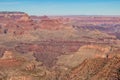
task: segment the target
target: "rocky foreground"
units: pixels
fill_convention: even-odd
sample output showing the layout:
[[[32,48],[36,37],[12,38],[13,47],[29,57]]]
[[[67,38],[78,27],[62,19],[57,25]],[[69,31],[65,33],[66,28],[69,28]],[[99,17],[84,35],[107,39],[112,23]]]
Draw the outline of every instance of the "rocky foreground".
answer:
[[[27,14],[23,12],[0,12],[0,80],[120,80],[120,17],[118,16],[30,16]]]

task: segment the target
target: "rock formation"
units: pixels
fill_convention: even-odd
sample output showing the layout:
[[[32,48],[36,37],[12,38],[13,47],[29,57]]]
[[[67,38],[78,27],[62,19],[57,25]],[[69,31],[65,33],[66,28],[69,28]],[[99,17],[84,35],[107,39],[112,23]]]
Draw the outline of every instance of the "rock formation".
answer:
[[[28,15],[27,14],[23,15],[20,19],[21,20],[17,20],[20,21],[27,22],[32,21]]]
[[[13,52],[9,51],[5,51],[2,58],[0,59],[13,59],[14,57],[14,56]]]
[[[28,63],[30,64],[26,65],[25,69],[26,71],[30,71],[35,70],[36,66],[35,63]]]
[[[59,20],[51,19],[46,19],[48,20],[44,19],[46,20],[41,20],[40,25],[41,23],[41,27],[42,29],[55,30],[59,29],[61,24],[57,21]]]
[[[9,77],[11,78],[7,80],[35,80],[30,76],[12,76],[14,77]]]

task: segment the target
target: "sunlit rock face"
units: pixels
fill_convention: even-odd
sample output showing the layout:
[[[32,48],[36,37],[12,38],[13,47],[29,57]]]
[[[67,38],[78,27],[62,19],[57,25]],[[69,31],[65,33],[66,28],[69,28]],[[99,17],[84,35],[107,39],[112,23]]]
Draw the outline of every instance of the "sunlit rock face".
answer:
[[[61,26],[62,24],[56,19],[44,19],[42,20],[41,20],[40,24],[42,29],[52,30],[56,30],[62,27]]]
[[[0,12],[0,18],[6,18],[10,19],[8,18],[13,19],[18,19],[26,14],[27,13],[21,12]]]
[[[30,63],[26,65],[25,69],[26,71],[30,71],[35,70],[36,66],[35,63]]]
[[[27,22],[32,21],[28,15],[26,14],[25,14],[20,18],[21,19],[17,21],[20,21]]]
[[[27,22],[32,21],[28,15],[29,14],[27,14],[23,12],[0,12],[0,19],[4,19],[13,20],[16,22],[17,21],[23,22]]]
[[[7,80],[35,80],[30,76],[12,76],[14,77],[9,77],[11,78]]]
[[[2,59],[10,59],[14,58],[14,56],[13,52],[9,51],[5,51],[5,53],[3,55]]]

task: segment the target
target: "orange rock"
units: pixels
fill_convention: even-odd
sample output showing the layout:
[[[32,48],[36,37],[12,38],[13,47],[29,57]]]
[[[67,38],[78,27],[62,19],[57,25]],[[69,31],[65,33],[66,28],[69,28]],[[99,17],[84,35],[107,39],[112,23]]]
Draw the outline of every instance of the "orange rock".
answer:
[[[9,51],[5,51],[5,53],[4,53],[2,58],[0,59],[10,59],[14,58],[14,56],[13,52]]]
[[[7,80],[32,80],[34,79],[30,76],[12,76],[14,77],[9,77],[11,78]]]
[[[35,69],[36,67],[37,66],[33,63],[31,63],[27,65],[25,69],[27,71],[31,71]]]
[[[27,22],[28,20],[28,22],[32,20],[30,18],[26,13],[25,15],[21,17],[19,21],[23,21]]]

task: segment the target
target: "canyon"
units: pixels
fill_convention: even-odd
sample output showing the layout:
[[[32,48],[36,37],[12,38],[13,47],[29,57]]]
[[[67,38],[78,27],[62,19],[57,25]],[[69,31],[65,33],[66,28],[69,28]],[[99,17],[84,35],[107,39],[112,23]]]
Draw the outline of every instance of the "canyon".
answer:
[[[31,16],[26,13],[22,12],[0,12],[0,80],[119,80],[120,78],[120,16],[73,16],[38,16]]]

